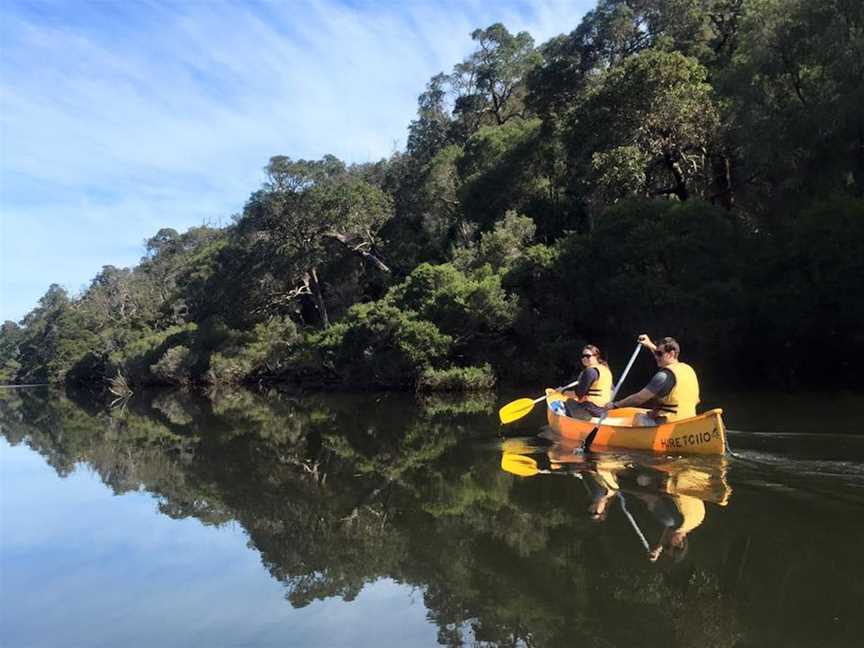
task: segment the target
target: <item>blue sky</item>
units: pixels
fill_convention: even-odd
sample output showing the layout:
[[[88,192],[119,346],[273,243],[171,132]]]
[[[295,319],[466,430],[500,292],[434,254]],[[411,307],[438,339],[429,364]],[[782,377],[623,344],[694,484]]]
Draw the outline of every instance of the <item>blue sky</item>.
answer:
[[[163,226],[182,230],[202,223],[227,224],[262,180],[262,168],[273,154],[316,159],[329,152],[351,163],[376,160],[404,147],[407,126],[416,112],[416,98],[432,75],[449,70],[472,50],[470,31],[501,21],[513,32],[527,30],[538,44],[559,33],[571,31],[594,2],[549,0],[488,2],[416,0],[385,2],[334,0],[269,2],[102,0],[67,2],[5,0],[0,6],[0,320],[21,318],[53,282],[77,293],[105,265],[132,266],[143,254],[143,241]]]

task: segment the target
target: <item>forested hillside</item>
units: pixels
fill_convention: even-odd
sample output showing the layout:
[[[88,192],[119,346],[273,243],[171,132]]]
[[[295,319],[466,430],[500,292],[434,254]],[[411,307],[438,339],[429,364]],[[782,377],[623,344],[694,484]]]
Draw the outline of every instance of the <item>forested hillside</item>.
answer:
[[[282,381],[312,386],[415,388],[486,387],[497,381],[546,384],[574,375],[578,346],[587,341],[626,355],[639,332],[677,337],[686,357],[715,382],[799,387],[806,371],[820,376],[821,385],[861,383],[859,367],[864,355],[864,4],[858,0],[602,0],[571,32],[541,44],[498,23],[473,32],[474,53],[427,82],[403,151],[373,164],[347,164],[331,156],[309,161],[276,153],[266,165],[263,184],[226,228],[162,229],[146,242],[146,254],[135,268],[105,267],[79,296],[53,285],[21,323],[5,322],[0,333],[0,382],[94,381],[122,375],[131,385]]]

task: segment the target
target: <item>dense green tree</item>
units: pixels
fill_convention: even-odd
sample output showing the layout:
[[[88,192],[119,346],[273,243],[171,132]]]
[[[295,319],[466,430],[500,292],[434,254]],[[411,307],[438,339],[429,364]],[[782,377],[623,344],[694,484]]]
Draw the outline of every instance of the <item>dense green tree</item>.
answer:
[[[395,388],[411,387],[419,374],[426,368],[441,363],[447,355],[453,338],[441,332],[433,322],[418,318],[412,311],[400,310],[385,302],[381,303],[358,304],[351,308],[344,320],[316,338],[316,347],[325,364],[347,385],[362,387],[372,385]]]
[[[445,74],[441,73],[431,78],[425,91],[418,98],[417,118],[409,124],[406,151],[413,163],[421,166],[427,163],[443,148],[451,141],[452,120],[447,111],[446,102],[448,78]]]
[[[733,141],[739,153],[736,160],[738,181],[757,213],[775,216],[835,192],[864,196],[864,121],[861,108],[864,101],[864,6],[858,2],[842,0],[815,3],[802,1],[754,0],[745,4],[746,12],[738,35],[739,44],[722,86],[730,98],[730,118]]]
[[[504,219],[497,223],[493,230],[482,233],[478,244],[469,248],[463,248],[458,251],[453,264],[465,270],[487,267],[496,273],[505,273],[524,255],[526,246],[535,237],[536,225],[532,219],[511,210],[506,213]]]
[[[549,181],[540,170],[540,122],[536,119],[513,121],[500,127],[482,127],[465,142],[463,155],[458,160],[458,168],[461,181],[459,195],[465,217],[486,229],[502,218],[507,210],[513,209],[542,219],[546,210],[551,210],[550,203]]]
[[[672,196],[682,201],[694,196],[705,196],[711,144],[719,125],[719,117],[706,71],[696,60],[679,54],[650,50],[626,59],[621,65],[611,69],[590,88],[583,104],[572,116],[571,147],[577,170],[586,184],[584,191],[601,205],[612,203],[625,196]]]
[[[733,21],[728,15],[734,10],[726,5],[740,5],[742,0],[600,0],[596,8],[586,13],[578,26],[571,33],[552,38],[540,48],[542,61],[531,70],[529,77],[529,104],[547,117],[567,113],[584,90],[586,81],[597,72],[601,73],[624,63],[626,59],[653,47],[698,57],[713,38],[720,38],[721,25],[724,34],[730,31]],[[723,47],[730,47],[731,36],[726,35]]]
[[[441,150],[429,161],[424,170],[424,178],[419,191],[423,205],[420,215],[429,246],[436,248],[440,259],[445,257],[451,245],[459,240],[460,236],[464,237],[465,218],[459,195],[461,183],[458,166],[463,154],[462,147],[455,145],[449,145]]]
[[[7,384],[15,382],[15,378],[21,366],[19,359],[20,355],[19,346],[22,338],[23,330],[16,322],[7,320],[0,327],[0,384]]]
[[[104,381],[121,373],[128,382],[212,383],[285,380],[305,384],[416,386],[421,376],[424,385],[527,381],[574,370],[567,350],[589,339],[613,347],[638,330],[661,330],[700,341],[694,352],[713,362],[710,345],[734,333],[735,358],[763,349],[775,360],[746,367],[745,376],[793,386],[800,370],[783,346],[810,343],[822,334],[850,368],[864,358],[856,328],[829,312],[857,313],[860,297],[855,262],[840,262],[830,246],[856,248],[864,183],[864,82],[864,4],[849,0],[600,0],[578,25],[536,48],[531,37],[496,24],[471,33],[475,49],[450,72],[433,76],[420,96],[404,150],[377,162],[349,165],[330,155],[315,161],[273,156],[262,184],[227,228],[162,229],[146,242],[142,261],[131,270],[106,266],[80,295],[70,296],[55,286],[19,325],[0,328],[0,378],[5,381]]]
[[[539,59],[539,55],[535,52],[533,39],[526,31],[513,35],[499,22],[486,28],[476,30],[470,35],[477,44],[477,49],[461,63],[456,65],[448,81],[456,95],[453,112],[461,127],[461,136],[466,137],[482,125],[492,123],[500,126],[514,118],[526,118],[524,98],[525,91],[524,78]]]
[[[24,317],[22,323],[23,333],[19,339],[18,350],[21,367],[15,381],[26,383],[62,381],[77,360],[99,346],[98,339],[85,315],[62,287],[53,284],[39,301],[39,305]],[[22,332],[14,331],[16,335]]]
[[[380,189],[349,173],[344,164],[332,156],[326,156],[319,161],[292,161],[289,157],[279,156],[272,158],[266,169],[267,179],[263,189],[252,195],[237,226],[258,256],[266,258],[269,271],[282,286],[269,296],[271,302],[289,302],[305,295],[312,296],[323,328],[330,324],[319,271],[329,254],[328,243],[336,242],[349,252],[359,255],[385,272],[390,270],[373,251],[380,228],[391,217],[391,200]]]

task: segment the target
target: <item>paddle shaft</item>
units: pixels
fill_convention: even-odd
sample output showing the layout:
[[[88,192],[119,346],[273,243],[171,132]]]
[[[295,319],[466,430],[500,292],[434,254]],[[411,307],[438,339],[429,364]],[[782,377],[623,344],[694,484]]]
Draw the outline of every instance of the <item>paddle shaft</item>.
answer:
[[[630,523],[636,532],[646,551],[650,551],[649,543],[627,508],[623,492],[619,492],[620,503],[622,509]]]
[[[555,391],[560,392],[564,390],[574,386],[578,384],[578,379],[568,384],[557,388],[556,387]],[[544,393],[544,395],[538,398],[533,401],[535,404],[546,399],[547,397]]]
[[[642,347],[642,344],[637,344],[636,348],[631,356],[627,365],[618,382],[612,392],[610,400],[614,401],[615,398],[637,357]]]

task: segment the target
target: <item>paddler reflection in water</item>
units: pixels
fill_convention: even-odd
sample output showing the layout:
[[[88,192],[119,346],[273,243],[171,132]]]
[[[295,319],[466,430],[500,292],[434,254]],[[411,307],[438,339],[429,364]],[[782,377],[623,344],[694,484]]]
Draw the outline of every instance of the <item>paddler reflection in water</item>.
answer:
[[[591,519],[598,522],[604,521],[608,514],[610,506],[617,494],[617,484],[613,479],[613,483],[609,483],[608,476],[604,476],[598,473],[586,472],[582,474],[582,481],[591,499],[588,510]]]
[[[612,375],[607,363],[598,347],[591,345],[586,345],[581,351],[581,363],[583,368],[578,377],[578,382],[573,391],[566,391],[562,394],[567,398],[564,405],[567,415],[572,418],[587,420],[593,417],[603,416],[605,412],[603,406],[610,400],[613,381]]]
[[[668,472],[630,463],[614,468],[601,469],[602,463],[595,465],[592,471],[582,473],[584,483],[591,499],[588,510],[593,520],[604,521],[613,499],[618,498],[622,509],[642,541],[650,561],[657,562],[662,556],[676,563],[681,561],[686,555],[688,546],[688,534],[704,522],[706,514],[705,501],[693,496],[670,492],[675,487]],[[624,491],[628,493],[627,498],[634,497],[642,502],[662,529],[655,543],[650,543],[634,518],[635,511],[628,511]]]
[[[697,498],[683,495],[653,495],[641,494],[637,496],[644,501],[649,510],[662,525],[663,529],[657,542],[649,551],[649,559],[655,563],[665,551],[669,558],[676,562],[680,561],[686,554],[688,545],[687,537],[689,533],[703,522],[705,517],[705,505],[703,501]]]
[[[649,560],[656,563],[662,555],[674,562],[680,562],[686,556],[688,545],[688,534],[704,522],[706,514],[706,508],[703,500],[693,496],[670,492],[675,487],[670,481],[670,473],[645,466],[635,466],[620,477],[625,484],[633,484],[632,495],[642,501],[663,530],[655,543],[647,547]]]
[[[542,474],[569,474],[579,476],[590,498],[588,512],[594,522],[604,522],[616,500],[641,540],[651,562],[657,562],[662,556],[676,563],[681,561],[687,553],[689,533],[702,524],[706,516],[705,503],[701,498],[679,492],[681,488],[698,489],[711,497],[711,474],[693,469],[685,469],[679,474],[615,457],[589,458],[574,452],[571,445],[556,443],[534,458],[517,453],[538,450],[509,439],[503,449],[501,468],[522,478]],[[650,542],[634,517],[636,510],[628,510],[627,499],[632,497],[641,501],[662,530],[654,543]],[[723,490],[718,503],[725,505],[728,489],[720,472],[716,478]]]
[[[600,522],[604,521],[607,517],[611,506],[618,494],[620,489],[615,470],[622,468],[620,464],[613,462],[602,465],[594,461],[587,459],[584,455],[573,452],[573,446],[558,443],[548,448],[547,455],[552,471],[565,471],[579,476],[590,498],[588,509],[589,516],[593,521]]]
[[[659,370],[642,390],[620,400],[610,401],[605,404],[606,410],[628,407],[644,406],[652,410],[646,414],[639,414],[633,422],[640,426],[655,426],[662,423],[696,416],[696,406],[699,401],[699,383],[694,370],[687,364],[679,360],[680,346],[674,338],[665,337],[655,345],[645,333],[638,337],[638,342],[653,352]]]

